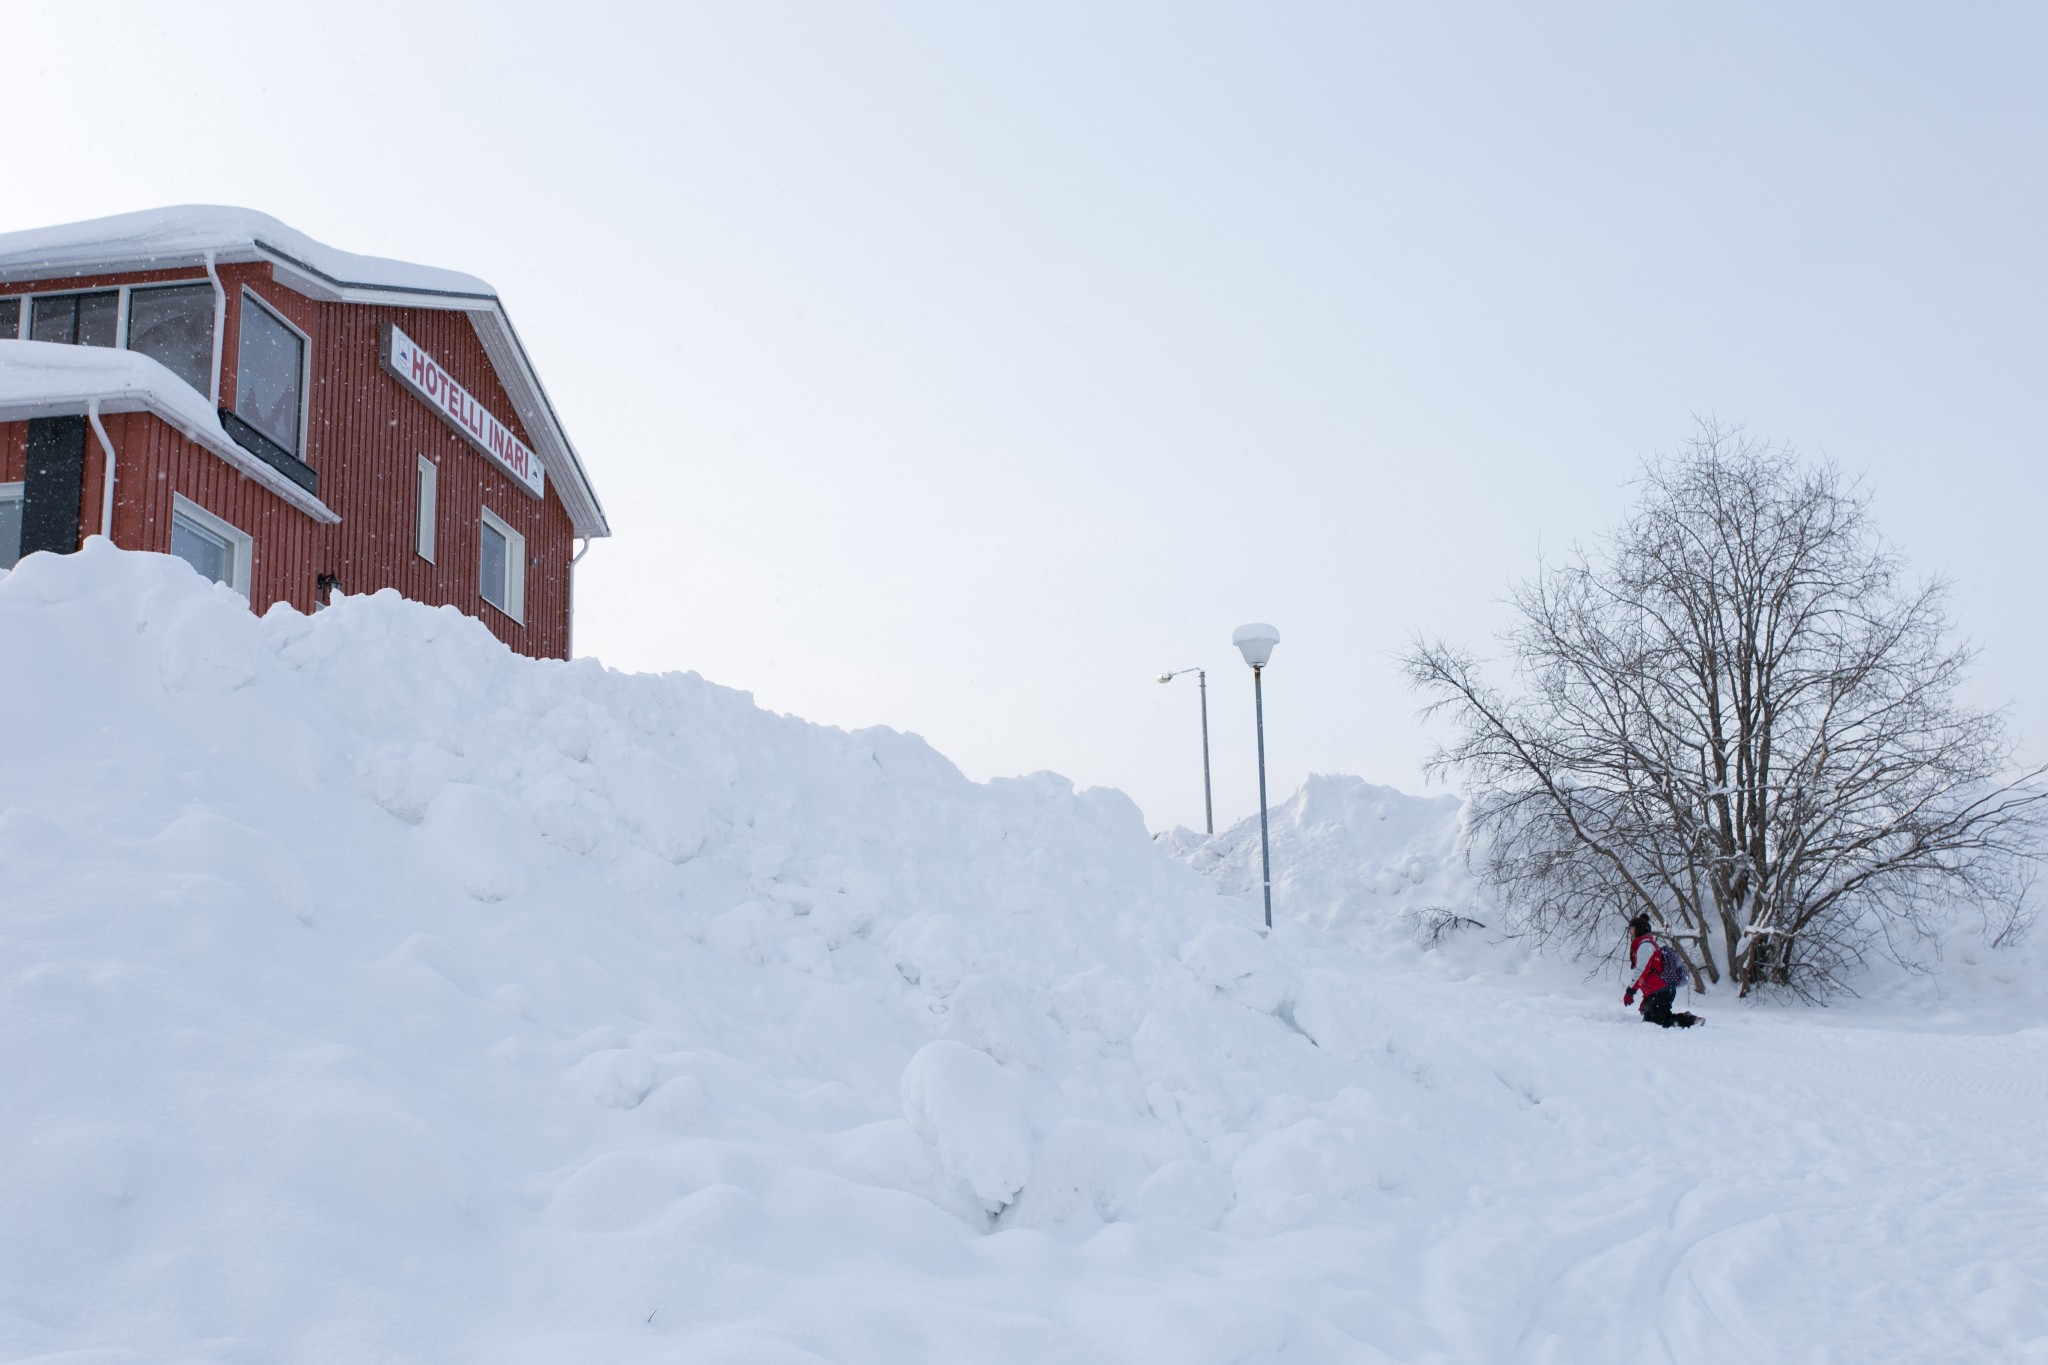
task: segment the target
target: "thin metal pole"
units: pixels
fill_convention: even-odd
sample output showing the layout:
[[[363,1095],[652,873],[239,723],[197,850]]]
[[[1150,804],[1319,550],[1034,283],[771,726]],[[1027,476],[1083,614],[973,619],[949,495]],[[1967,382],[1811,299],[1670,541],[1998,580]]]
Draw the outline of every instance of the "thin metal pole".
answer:
[[[1214,830],[1211,779],[1209,733],[1208,726],[1206,696],[1206,671],[1197,669],[1200,688],[1204,769],[1205,801],[1205,817],[1207,833],[1213,836]]]
[[[1267,808],[1267,794],[1263,734],[1262,669],[1254,665],[1255,691],[1255,708],[1257,719],[1260,808],[1265,925],[1269,932],[1272,926],[1272,911],[1270,853]]]

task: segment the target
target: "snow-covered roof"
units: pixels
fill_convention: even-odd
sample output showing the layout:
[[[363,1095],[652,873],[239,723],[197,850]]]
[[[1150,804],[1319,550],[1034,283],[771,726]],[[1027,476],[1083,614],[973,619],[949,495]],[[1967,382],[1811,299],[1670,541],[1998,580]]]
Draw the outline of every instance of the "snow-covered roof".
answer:
[[[465,311],[554,483],[578,537],[608,537],[609,524],[587,475],[495,290],[485,281],[460,272],[336,250],[261,212],[229,206],[183,205],[0,234],[0,288],[134,270],[155,270],[202,266],[209,257],[218,264],[267,261],[277,282],[302,294],[326,301]]]
[[[231,206],[191,205],[139,211],[75,223],[0,234],[0,280],[41,280],[127,269],[149,269],[201,264],[210,251],[218,261],[257,260],[268,254],[283,256],[335,283],[409,292],[429,292],[481,301],[494,301],[497,293],[486,281],[455,271],[341,251],[315,240],[265,213]]]
[[[100,414],[150,411],[251,478],[321,521],[333,523],[340,519],[325,503],[231,440],[208,400],[157,360],[130,350],[17,340],[0,340],[0,421],[18,421],[42,417],[84,415],[96,404]]]

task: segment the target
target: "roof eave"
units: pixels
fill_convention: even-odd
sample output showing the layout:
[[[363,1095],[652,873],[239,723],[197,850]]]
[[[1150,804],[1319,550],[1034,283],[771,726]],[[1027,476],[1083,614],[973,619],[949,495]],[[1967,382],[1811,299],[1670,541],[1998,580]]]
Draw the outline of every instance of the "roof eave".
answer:
[[[588,540],[611,536],[610,526],[580,459],[561,424],[508,315],[499,304],[490,308],[470,311],[470,317],[487,354],[505,384],[522,423],[541,438],[543,465],[568,473],[568,478],[557,476],[554,483],[577,536]]]
[[[490,360],[511,397],[519,418],[536,440],[545,467],[553,472],[557,493],[570,517],[575,535],[587,539],[610,537],[610,527],[587,474],[500,300],[496,295],[343,281],[261,242],[257,243],[279,282],[309,297],[331,302],[439,309],[468,313]]]
[[[204,269],[208,252],[188,250],[172,252],[136,252],[123,255],[97,256],[87,261],[24,267],[0,267],[0,286],[33,284],[143,271],[166,271],[190,268]],[[249,264],[266,259],[264,253],[254,244],[237,247],[224,247],[211,253],[217,264]]]
[[[234,443],[223,431],[196,428],[169,404],[149,391],[118,387],[97,394],[71,395],[61,398],[0,401],[0,422],[25,421],[48,417],[86,416],[95,405],[103,416],[147,411],[306,514],[325,524],[338,524],[341,518],[322,501]]]

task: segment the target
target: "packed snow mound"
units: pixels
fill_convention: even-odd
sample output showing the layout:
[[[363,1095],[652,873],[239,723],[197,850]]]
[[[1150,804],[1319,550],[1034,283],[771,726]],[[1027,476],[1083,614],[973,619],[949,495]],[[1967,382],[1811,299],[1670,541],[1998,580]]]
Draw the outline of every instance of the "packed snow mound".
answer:
[[[1161,852],[1127,798],[1043,774],[977,785],[912,735],[813,727],[690,675],[647,677],[511,656],[472,619],[381,595],[260,618],[176,561],[91,542],[75,557],[30,556],[0,583],[0,1104],[0,1355],[12,1360],[1176,1361],[1710,1360],[1785,1355],[2011,1360],[2048,1347],[2048,1250],[2013,1178],[2040,1164],[2048,1033],[2037,1017],[1982,1036],[1803,1026],[1803,1015],[1732,1011],[1683,1040],[1648,1029],[1569,971],[1485,975],[1456,949],[1365,952],[1304,914],[1261,936],[1256,907]]]
[[[1465,802],[1457,796],[1417,797],[1352,776],[1316,774],[1268,816],[1276,915],[1308,920],[1355,939],[1376,940],[1426,930],[1433,911],[1486,920],[1487,901],[1466,862]],[[1261,831],[1256,814],[1213,836],[1178,827],[1160,836],[1161,847],[1232,893],[1255,901],[1261,897]]]

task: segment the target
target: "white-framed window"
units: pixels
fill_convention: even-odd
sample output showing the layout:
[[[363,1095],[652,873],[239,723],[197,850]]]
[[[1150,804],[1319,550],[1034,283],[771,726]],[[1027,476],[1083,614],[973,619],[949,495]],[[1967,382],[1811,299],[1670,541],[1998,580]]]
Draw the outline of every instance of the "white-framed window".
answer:
[[[27,336],[30,340],[111,348],[117,345],[123,291],[117,288],[65,294],[37,295],[32,298]]]
[[[201,394],[210,393],[215,296],[211,282],[201,282],[129,288],[125,332],[125,347],[158,360]]]
[[[516,621],[523,624],[523,595],[526,553],[524,536],[486,507],[482,512],[480,531],[480,594],[485,601]]]
[[[180,494],[173,494],[171,553],[184,560],[204,577],[228,586],[246,597],[250,591],[250,573],[253,557],[253,538]]]
[[[437,465],[429,458],[423,454],[418,457],[416,492],[416,549],[418,556],[430,563],[435,562],[436,548],[437,485]]]
[[[213,283],[203,278],[96,290],[25,294],[0,299],[0,339],[31,339],[57,343],[127,348],[154,357],[202,394],[211,393],[215,294]]]
[[[24,483],[0,483],[0,569],[12,569],[19,560],[24,504]]]
[[[302,460],[308,338],[251,290],[244,288],[237,353],[235,415],[287,452]]]

